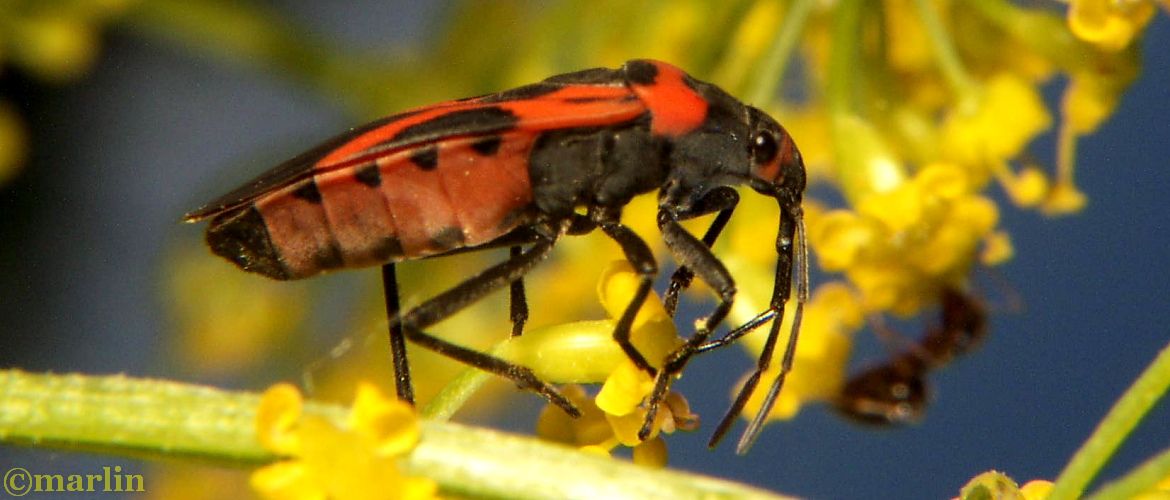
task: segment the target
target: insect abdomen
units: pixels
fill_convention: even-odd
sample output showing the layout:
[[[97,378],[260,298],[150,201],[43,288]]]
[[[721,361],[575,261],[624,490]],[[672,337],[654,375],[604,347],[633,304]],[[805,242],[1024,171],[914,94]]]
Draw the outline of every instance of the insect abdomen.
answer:
[[[453,139],[384,156],[376,162],[323,170],[319,173],[215,218],[207,231],[207,240],[213,251],[245,269],[277,279],[300,279],[331,269],[369,266],[439,254],[462,247],[484,245],[527,221],[523,217],[533,197],[525,162],[533,142],[518,133]]]

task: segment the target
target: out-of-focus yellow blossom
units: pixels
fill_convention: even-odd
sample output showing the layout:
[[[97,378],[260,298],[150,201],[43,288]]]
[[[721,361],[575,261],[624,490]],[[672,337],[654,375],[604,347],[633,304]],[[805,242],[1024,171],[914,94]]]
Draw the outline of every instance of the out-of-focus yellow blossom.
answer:
[[[1117,51],[1125,48],[1142,31],[1152,18],[1157,8],[1151,0],[1071,0],[1068,12],[1068,24],[1073,34],[1080,38],[1108,51]]]
[[[340,428],[324,418],[302,415],[303,399],[295,387],[281,383],[265,391],[257,411],[256,424],[257,439],[264,447],[275,453],[292,458],[257,469],[251,479],[253,489],[268,499],[418,499],[435,498],[438,486],[430,479],[403,475],[398,467],[397,458],[410,452],[420,439],[420,428],[417,416],[409,405],[386,397],[372,385],[362,383],[358,385],[354,405],[345,426]]]
[[[24,159],[27,153],[27,136],[18,116],[12,106],[6,102],[0,101],[0,186],[16,175],[17,168]]]
[[[855,293],[842,282],[831,282],[819,286],[805,308],[800,338],[795,354],[794,369],[786,378],[785,384],[769,414],[770,420],[786,420],[794,417],[805,403],[830,400],[838,394],[844,382],[852,345],[852,336],[864,323],[863,313]],[[779,359],[784,349],[777,349],[775,359],[762,378],[759,387],[746,404],[744,414],[749,418],[759,412],[763,397],[779,372]],[[750,351],[757,353],[762,349],[764,338],[759,335],[750,335],[745,341]],[[791,324],[793,308],[791,302],[786,309],[785,325]]]
[[[855,202],[872,193],[883,193],[895,188],[904,182],[907,175],[905,166],[894,153],[885,137],[876,130],[873,124],[854,115],[834,117],[832,128],[832,137],[838,144],[834,154],[837,168],[836,177],[840,184],[840,188],[848,199]]]
[[[186,250],[176,257],[169,280],[173,311],[179,331],[180,354],[185,365],[201,372],[221,375],[242,372],[253,368],[257,361],[269,358],[273,345],[288,341],[287,336],[295,331],[304,317],[308,300],[307,290],[303,284],[280,283],[240,271],[229,264],[207,253],[204,248],[196,247]]]
[[[997,163],[1016,157],[1031,140],[1050,126],[1051,118],[1037,90],[1026,82],[1011,74],[999,74],[988,80],[980,92],[961,101],[949,112],[941,128],[942,154],[944,159],[965,166],[986,168]],[[972,180],[980,185],[985,179],[984,175],[974,175]],[[978,174],[987,170],[973,170]]]
[[[1133,500],[1163,500],[1170,496],[1170,476],[1167,476],[1155,484],[1150,490],[1135,496]]]
[[[891,0],[886,2],[881,11],[885,17],[886,34],[889,38],[888,42],[888,52],[889,64],[895,69],[909,73],[914,73],[932,69],[934,65],[934,51],[927,32],[911,0]]]
[[[998,219],[998,209],[992,201],[973,193],[974,187],[967,170],[948,163],[935,163],[919,171],[914,178],[887,192],[870,194],[859,202],[857,211],[835,210],[808,218],[810,244],[816,249],[819,262],[826,271],[844,272],[860,293],[864,310],[870,312],[891,311],[902,314],[911,314],[936,297],[938,289],[943,283],[962,279],[971,267],[979,245],[992,235]]]
[[[995,266],[1003,263],[1011,259],[1014,254],[1014,249],[1010,237],[1006,232],[1000,231],[996,231],[986,237],[984,241],[984,247],[980,254],[979,259],[980,263],[985,266]]]

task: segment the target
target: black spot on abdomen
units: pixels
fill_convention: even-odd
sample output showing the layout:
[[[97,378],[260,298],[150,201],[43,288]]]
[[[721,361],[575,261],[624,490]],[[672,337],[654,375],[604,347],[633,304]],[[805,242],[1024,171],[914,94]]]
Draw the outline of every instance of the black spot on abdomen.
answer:
[[[496,154],[502,141],[501,137],[497,136],[491,136],[476,140],[471,146],[475,152],[483,156],[491,156]]]
[[[355,178],[361,183],[370,187],[378,187],[381,183],[381,176],[379,168],[376,163],[370,163],[370,164],[360,167],[355,172]]]
[[[438,161],[438,149],[436,145],[431,145],[419,149],[411,153],[410,160],[422,170],[430,171],[436,168]]]
[[[314,178],[310,177],[308,180],[304,181],[302,185],[293,191],[292,195],[297,198],[305,200],[311,203],[318,204],[322,202],[321,194]]]
[[[457,227],[448,227],[441,230],[431,237],[431,246],[436,249],[445,251],[462,247],[465,241],[463,231]]]

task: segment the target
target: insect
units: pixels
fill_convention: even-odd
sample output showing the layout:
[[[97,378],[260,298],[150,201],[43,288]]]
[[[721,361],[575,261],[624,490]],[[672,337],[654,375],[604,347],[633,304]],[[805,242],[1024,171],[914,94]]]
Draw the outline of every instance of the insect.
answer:
[[[896,355],[884,364],[865,370],[849,379],[834,405],[839,413],[856,422],[874,425],[902,425],[918,421],[925,410],[929,389],[926,377],[930,372],[943,366],[976,346],[986,335],[986,313],[982,304],[971,296],[952,288],[942,291],[940,310],[941,324],[932,328],[911,348]]]
[[[501,287],[509,286],[513,335],[520,335],[528,314],[522,277],[547,256],[561,237],[599,230],[616,242],[641,278],[634,297],[617,322],[612,336],[631,361],[656,379],[641,436],[647,435],[662,398],[693,355],[728,344],[771,320],[770,337],[753,375],[712,438],[713,446],[732,424],[772,358],[785,306],[796,278],[798,313],[807,296],[807,261],[801,202],[806,177],[802,157],[786,130],[766,114],[664,62],[633,59],[617,69],[597,68],[554,76],[540,82],[497,93],[416,108],[353,129],[299,155],[184,217],[190,222],[211,218],[205,237],[212,251],[248,271],[280,280],[302,279],[333,269],[381,266],[398,398],[414,403],[405,340],[514,381],[576,417],[580,412],[555,387],[538,379],[530,369],[440,339],[424,330]],[[649,292],[659,267],[646,241],[620,222],[621,209],[636,195],[658,190],[657,226],[678,267],[667,294],[671,307],[695,275],[718,293],[719,302],[687,341],[655,368],[630,342],[630,325]],[[711,340],[711,335],[728,313],[737,291],[732,277],[710,249],[740,199],[732,186],[745,185],[779,202],[777,265],[770,307],[745,324]],[[400,312],[395,266],[399,262],[466,251],[509,247],[510,257],[406,312]],[[714,221],[701,239],[684,230],[679,221],[716,213]],[[789,370],[797,337],[797,324],[792,327],[782,363]],[[761,424],[755,421],[742,442],[750,443]]]

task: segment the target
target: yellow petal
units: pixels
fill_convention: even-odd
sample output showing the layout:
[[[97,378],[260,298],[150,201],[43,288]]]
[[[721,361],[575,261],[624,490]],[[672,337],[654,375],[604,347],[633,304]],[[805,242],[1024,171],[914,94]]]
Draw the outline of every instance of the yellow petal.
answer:
[[[387,455],[397,455],[407,452],[417,444],[421,431],[417,415],[411,406],[396,399],[388,399],[375,385],[362,381],[358,386],[354,404],[348,420],[349,427],[374,441],[376,452]]]
[[[299,440],[293,430],[301,416],[303,400],[298,390],[290,384],[280,383],[269,388],[262,396],[257,411],[255,426],[258,440],[263,447],[279,454],[291,454],[296,452],[299,447]]]

